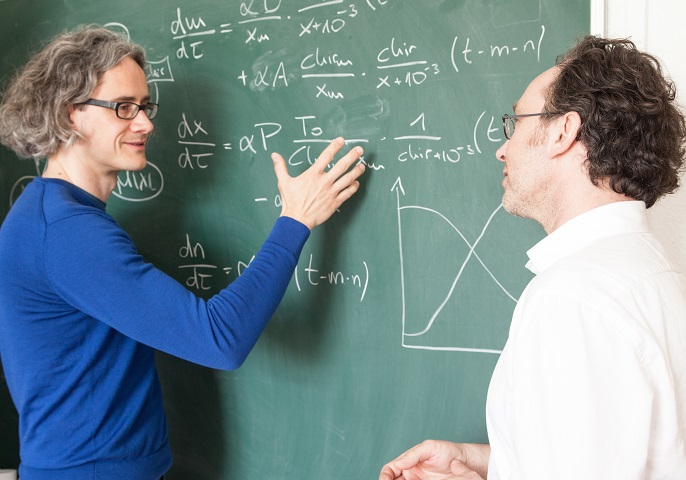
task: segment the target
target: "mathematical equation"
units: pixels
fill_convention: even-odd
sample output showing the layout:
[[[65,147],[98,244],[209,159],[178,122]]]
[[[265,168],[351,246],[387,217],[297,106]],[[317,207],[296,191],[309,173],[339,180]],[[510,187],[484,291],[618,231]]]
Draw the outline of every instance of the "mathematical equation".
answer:
[[[377,138],[347,138],[346,144],[368,144],[372,142],[386,143],[392,141],[395,145],[395,162],[399,165],[418,162],[456,165],[465,158],[481,154],[483,143],[501,144],[503,140],[500,119],[483,111],[475,120],[472,132],[461,141],[456,139],[445,140],[442,136],[427,132],[427,114],[423,111],[418,117],[407,123],[407,132],[389,137],[384,135]],[[203,170],[211,167],[213,162],[222,160],[224,153],[232,151],[235,144],[239,152],[248,154],[250,159],[255,155],[263,155],[266,159],[276,146],[284,126],[278,122],[264,122],[254,124],[251,131],[245,133],[233,141],[216,141],[211,129],[201,120],[190,117],[183,112],[177,128],[177,140],[179,147],[177,166],[184,171]],[[288,165],[295,167],[313,164],[323,147],[333,139],[334,135],[325,136],[326,132],[314,115],[292,117],[302,136],[290,140],[295,149],[286,159]],[[136,172],[125,171],[120,173],[114,193],[118,198],[134,202],[149,201],[161,194],[164,187],[164,174],[155,164],[150,161],[144,170]],[[383,171],[392,159],[383,159],[369,164],[363,155],[359,160],[374,171]],[[273,205],[280,208],[280,200],[277,195]],[[268,201],[266,197],[257,197],[256,202]]]
[[[313,255],[310,255],[307,266],[301,270],[297,265],[294,274],[296,288],[300,292],[307,288],[313,288],[327,286],[339,286],[339,288],[347,286],[353,289],[358,289],[360,296],[360,303],[364,300],[369,282],[369,268],[366,261],[362,261],[362,267],[359,273],[354,273],[338,271],[327,271],[317,267],[313,260]]]
[[[525,33],[509,43],[489,42],[480,34],[446,36],[444,46],[427,44],[421,32],[399,32],[391,34],[377,46],[371,46],[371,57],[362,61],[356,51],[347,50],[338,42],[325,42],[328,46],[320,45],[320,38],[344,35],[351,26],[372,14],[384,14],[391,0],[344,1],[340,0],[317,2],[297,8],[284,0],[249,0],[208,15],[196,7],[175,7],[168,23],[168,32],[175,45],[175,51],[160,59],[151,59],[145,69],[152,98],[160,104],[160,85],[177,82],[173,71],[183,62],[218,62],[207,53],[214,38],[229,36],[249,48],[261,44],[278,46],[291,44],[294,38],[310,37],[304,47],[290,51],[286,48],[258,49],[249,65],[241,65],[241,60],[231,63],[235,73],[225,80],[255,96],[266,90],[298,88],[298,92],[313,102],[326,102],[337,105],[364,89],[375,94],[368,96],[370,103],[378,103],[381,110],[389,110],[389,95],[403,97],[404,93],[391,91],[401,89],[432,89],[436,81],[468,71],[483,61],[496,62],[509,58],[530,57],[540,63],[540,53],[546,39],[545,24],[532,22],[521,29]],[[286,159],[291,166],[312,164],[325,144],[340,133],[315,115],[297,115],[287,120],[270,118],[254,123],[244,131],[225,131],[203,119],[203,112],[194,110],[182,112],[177,121],[177,168],[187,172],[212,168],[213,164],[238,157],[252,160],[255,156],[268,155],[276,144],[283,146],[285,131],[293,132],[291,121],[302,135],[284,140],[296,146]],[[484,144],[499,144],[505,140],[500,132],[499,117],[483,110],[476,118],[472,118],[473,128],[456,133],[449,138],[434,131],[428,125],[436,113],[419,111],[413,117],[404,119],[405,132],[367,131],[357,138],[347,138],[348,143],[373,145],[373,151],[391,152],[382,157],[375,154],[373,163],[363,156],[360,160],[373,171],[382,171],[394,164],[435,164],[454,165],[482,153]],[[155,199],[164,188],[164,173],[153,162],[143,172],[122,172],[114,194],[121,199],[138,202]],[[111,24],[125,30],[128,36],[128,28],[121,24]],[[266,201],[264,196],[255,201]]]
[[[434,47],[427,53],[427,46],[420,43],[421,35],[416,33],[417,39],[392,37],[377,49],[375,63],[355,61],[354,52],[338,51],[333,48],[326,49],[315,44],[293,62],[284,59],[285,52],[282,48],[270,50],[256,58],[252,64],[242,68],[235,77],[242,86],[256,92],[287,88],[297,79],[313,82],[308,86],[314,99],[325,101],[341,101],[359,89],[358,78],[375,77],[374,83],[376,90],[419,87],[432,78],[438,78],[446,70],[443,60],[437,58]],[[322,2],[301,8],[291,14],[282,14],[285,5],[279,0],[275,1],[242,2],[239,11],[241,21],[212,25],[201,15],[195,15],[187,9],[177,8],[175,17],[170,23],[170,33],[174,41],[180,42],[175,53],[179,60],[199,61],[205,58],[204,42],[211,36],[243,33],[245,37],[241,41],[245,44],[274,42],[280,45],[288,44],[287,34],[300,36],[345,34],[346,25],[357,20],[363,13],[356,3],[339,0]],[[545,27],[542,23],[537,30],[532,28],[530,37],[521,43],[480,45],[470,36],[453,35],[452,45],[445,45],[445,49],[450,51],[450,62],[454,72],[459,72],[486,58],[491,61],[521,55],[534,56],[540,63],[540,53],[545,35]],[[387,6],[388,0],[368,0],[364,6],[368,12]],[[285,22],[298,24],[295,28],[279,25]],[[312,11],[319,12],[320,16],[308,16]]]
[[[178,167],[186,169],[206,169],[209,165],[207,158],[214,156],[218,149],[233,150],[233,142],[220,143],[206,140],[209,134],[201,121],[194,119],[190,125],[184,112],[178,128],[178,143],[183,148],[178,158]],[[400,163],[421,158],[429,160],[439,158],[448,163],[458,163],[463,155],[473,155],[480,152],[479,139],[481,133],[487,142],[502,143],[500,120],[491,115],[486,120],[486,112],[482,112],[475,122],[472,134],[469,142],[452,146],[445,149],[443,155],[437,150],[432,150],[433,154],[416,154],[412,152],[412,144],[396,157]],[[302,137],[290,140],[296,145],[306,144],[298,148],[287,158],[287,163],[292,166],[313,163],[316,157],[311,155],[308,144],[327,144],[332,140],[331,136],[326,137],[323,126],[317,121],[317,116],[297,116],[293,118],[299,127]],[[254,154],[265,154],[273,150],[283,125],[277,122],[254,123],[254,130],[241,136],[237,143],[239,151]],[[391,140],[398,142],[408,142],[422,140],[437,142],[443,140],[441,136],[426,133],[426,113],[422,112],[417,118],[408,123],[408,127],[415,127],[416,133],[392,136]],[[389,140],[386,135],[375,139],[367,138],[347,138],[346,143],[367,143],[377,140],[381,142]],[[376,169],[384,169],[383,165],[378,165]]]
[[[509,43],[489,42],[480,34],[460,32],[445,36],[444,45],[427,44],[421,31],[397,31],[390,33],[377,45],[368,46],[370,57],[361,61],[358,52],[347,50],[342,42],[322,40],[346,36],[357,21],[369,22],[369,16],[387,14],[392,0],[329,0],[298,6],[285,0],[248,0],[207,13],[196,5],[171,8],[166,30],[175,49],[164,57],[147,61],[146,74],[153,100],[165,104],[160,98],[160,86],[177,82],[175,71],[183,63],[217,63],[216,50],[209,47],[223,37],[241,44],[248,50],[259,45],[280,47],[302,38],[308,39],[304,47],[291,50],[280,48],[254,49],[256,58],[231,62],[236,74],[226,80],[254,95],[266,90],[298,88],[300,93],[314,102],[329,102],[335,105],[363,89],[376,94],[367,96],[370,103],[378,103],[377,110],[389,110],[387,92],[400,89],[429,89],[444,76],[464,73],[483,61],[496,62],[516,56],[527,56],[540,61],[540,52],[546,40],[545,24],[533,22],[520,29],[524,34]],[[184,173],[209,169],[218,163],[238,158],[252,160],[258,156],[266,158],[275,149],[288,142],[294,147],[286,158],[290,167],[312,165],[325,145],[340,134],[331,123],[314,115],[294,115],[288,119],[269,118],[227,131],[205,119],[202,110],[183,110],[175,121],[177,149],[174,165]],[[371,170],[382,173],[393,165],[393,170],[406,165],[443,165],[449,168],[482,153],[485,145],[503,143],[499,117],[484,110],[471,119],[472,128],[446,135],[435,131],[441,114],[421,109],[394,124],[397,131],[362,130],[365,134],[346,139],[349,144],[362,144],[369,153],[383,151],[385,155],[363,156],[360,160]],[[137,172],[121,172],[113,195],[126,201],[143,202],[158,198],[164,191],[165,171],[173,165],[149,161],[145,169]],[[275,208],[281,208],[280,196],[257,194],[254,202],[272,202]],[[28,176],[17,181],[12,189],[10,204],[32,177]],[[121,29],[129,36],[129,28],[122,24],[110,23],[110,28]]]
[[[174,40],[180,41],[176,54],[177,58],[196,59],[204,58],[203,44],[206,38],[217,35],[242,34],[241,41],[245,44],[271,42],[274,37],[266,25],[277,22],[292,21],[299,23],[298,37],[320,34],[337,34],[343,31],[350,20],[358,16],[361,10],[356,2],[348,0],[330,0],[305,6],[289,13],[285,11],[285,3],[280,0],[251,0],[240,3],[238,8],[239,20],[235,22],[208,22],[200,15],[190,14],[178,7],[174,18],[170,23],[170,32]],[[385,6],[390,0],[365,0],[364,6],[373,12]],[[315,14],[323,10],[328,12],[320,15]]]
[[[238,261],[235,266],[225,266],[220,268],[215,264],[207,263],[205,249],[201,243],[192,241],[189,234],[185,234],[185,243],[178,249],[178,257],[183,260],[190,263],[184,263],[178,266],[179,269],[187,273],[184,283],[189,289],[200,292],[209,291],[217,286],[212,284],[215,272],[220,271],[227,275],[234,275],[234,278],[240,276],[249,265],[254,258],[254,254],[248,262]]]
[[[190,234],[185,234],[185,241],[178,251],[178,258],[182,261],[178,267],[185,275],[184,283],[188,289],[203,293],[219,287],[214,279],[217,274],[227,276],[231,279],[241,276],[254,259],[254,255],[247,261],[237,261],[235,265],[229,266],[220,266],[207,262],[205,249],[201,243],[191,239]],[[301,292],[306,289],[329,287],[348,288],[359,293],[359,302],[364,300],[369,282],[369,269],[366,261],[361,262],[361,268],[359,272],[348,272],[325,270],[315,263],[314,255],[310,254],[305,268],[296,267],[294,277],[297,290]],[[226,283],[220,280],[221,285]]]

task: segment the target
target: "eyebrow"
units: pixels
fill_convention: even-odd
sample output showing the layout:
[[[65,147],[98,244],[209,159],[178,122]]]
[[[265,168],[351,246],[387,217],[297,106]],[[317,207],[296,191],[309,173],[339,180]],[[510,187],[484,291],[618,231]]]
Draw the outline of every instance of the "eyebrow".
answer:
[[[515,102],[512,107],[513,112],[516,114],[517,102]]]
[[[131,102],[135,103],[138,101],[136,97],[130,96],[122,96],[115,98],[113,101],[117,103],[124,102]],[[142,105],[143,104],[149,103],[150,99],[150,95],[146,95],[141,101]]]

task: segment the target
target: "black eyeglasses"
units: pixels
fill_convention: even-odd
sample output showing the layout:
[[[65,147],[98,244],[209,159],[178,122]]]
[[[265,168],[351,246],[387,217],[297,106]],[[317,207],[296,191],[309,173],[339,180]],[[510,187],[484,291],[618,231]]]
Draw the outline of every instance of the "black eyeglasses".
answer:
[[[151,120],[156,116],[158,109],[158,104],[152,103],[141,105],[131,102],[113,102],[94,99],[89,99],[76,105],[92,105],[111,109],[115,111],[118,118],[126,120],[130,120],[136,117],[140,110],[144,111],[148,119]]]
[[[545,116],[553,116],[561,114],[550,112],[540,112],[542,113],[522,114],[518,114],[512,115],[506,114],[502,116],[503,126],[505,137],[509,140],[514,133],[515,127],[516,119],[520,117]]]

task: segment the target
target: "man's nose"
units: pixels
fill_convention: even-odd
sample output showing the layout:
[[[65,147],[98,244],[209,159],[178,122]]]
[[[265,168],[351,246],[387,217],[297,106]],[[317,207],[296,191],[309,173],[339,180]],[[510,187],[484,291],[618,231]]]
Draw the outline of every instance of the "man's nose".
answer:
[[[132,131],[139,132],[150,133],[154,128],[154,126],[144,110],[142,108],[133,119],[131,125]]]
[[[496,152],[496,157],[499,161],[504,162],[505,160],[505,155],[507,146],[509,143],[509,138],[508,140],[507,140],[500,146]]]

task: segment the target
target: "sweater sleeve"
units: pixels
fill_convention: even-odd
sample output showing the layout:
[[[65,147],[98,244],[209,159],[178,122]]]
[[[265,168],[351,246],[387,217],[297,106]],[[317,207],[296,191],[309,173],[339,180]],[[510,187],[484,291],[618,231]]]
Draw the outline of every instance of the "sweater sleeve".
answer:
[[[49,226],[45,242],[46,272],[55,290],[71,307],[107,324],[128,337],[162,351],[204,366],[223,369],[235,369],[243,363],[278,306],[289,283],[303,246],[309,235],[309,229],[292,218],[280,217],[262,247],[246,270],[234,282],[207,301],[197,297],[178,282],[145,261],[136,250],[129,236],[107,214],[91,214],[63,219]]]

